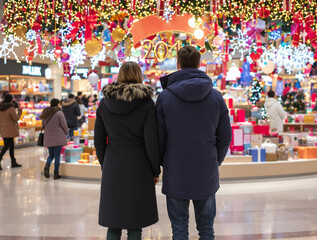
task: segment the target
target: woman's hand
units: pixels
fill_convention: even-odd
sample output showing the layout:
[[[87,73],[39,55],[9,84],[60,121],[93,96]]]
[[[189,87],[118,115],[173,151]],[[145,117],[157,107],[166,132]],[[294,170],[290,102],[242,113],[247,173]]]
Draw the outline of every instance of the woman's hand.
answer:
[[[154,177],[154,184],[156,185],[158,183],[159,179],[159,177]]]

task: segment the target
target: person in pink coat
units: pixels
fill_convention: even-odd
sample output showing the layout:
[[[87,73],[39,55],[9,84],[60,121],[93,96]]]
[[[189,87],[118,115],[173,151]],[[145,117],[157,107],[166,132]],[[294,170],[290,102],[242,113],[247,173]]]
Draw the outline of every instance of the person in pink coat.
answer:
[[[60,157],[61,151],[63,146],[67,145],[67,140],[68,128],[67,124],[66,119],[63,112],[60,107],[60,100],[53,98],[50,103],[50,107],[44,109],[41,115],[42,123],[44,130],[44,147],[48,147],[49,153],[44,170],[44,176],[49,179],[49,170],[51,162],[55,159],[54,179],[58,179],[62,177],[59,174]]]

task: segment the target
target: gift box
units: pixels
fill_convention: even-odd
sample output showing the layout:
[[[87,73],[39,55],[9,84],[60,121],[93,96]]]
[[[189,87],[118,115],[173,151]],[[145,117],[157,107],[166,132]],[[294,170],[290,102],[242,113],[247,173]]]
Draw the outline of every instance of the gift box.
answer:
[[[266,161],[277,161],[277,153],[276,152],[274,153],[266,153]]]
[[[300,134],[294,133],[286,133],[288,134],[284,134],[283,139],[284,144],[289,147],[294,147],[298,146],[298,139],[299,141]]]
[[[241,123],[240,125],[240,129],[243,129],[244,134],[249,134],[253,132],[253,127],[252,123],[247,123],[247,122],[245,123]]]
[[[231,153],[232,152],[237,152],[235,151],[242,152],[244,151],[243,140],[243,130],[241,129],[232,129],[233,134],[232,135],[232,142],[230,146]]]
[[[233,109],[233,98],[228,98],[226,99],[227,98],[224,99],[226,104],[228,108],[229,109]]]
[[[285,145],[284,144],[280,144],[278,147],[277,154],[277,159],[282,161],[283,160],[288,160],[289,152]]]
[[[245,122],[245,110],[243,109],[230,109],[230,115],[234,117],[234,122]]]
[[[244,144],[251,144],[251,134],[244,134],[243,139],[244,137]]]
[[[257,111],[251,111],[251,117],[256,119],[261,120],[262,118],[261,112]]]
[[[247,154],[249,149],[251,148],[251,144],[249,143],[244,143],[244,149],[246,154]]]
[[[83,153],[83,148],[79,148],[81,147],[77,148],[66,148],[64,153],[65,157],[65,162],[69,163],[73,163],[78,162],[78,159],[79,161],[81,157],[81,153]]]
[[[95,151],[95,147],[91,147],[85,146],[83,148],[83,153],[88,153],[89,155],[93,155],[93,154]]]
[[[305,123],[314,123],[315,122],[315,118],[313,114],[308,114],[304,115],[304,120],[303,118],[304,122]]]
[[[313,159],[317,158],[317,147],[313,147],[309,146],[310,147],[296,147],[296,149],[298,152],[298,157],[301,159]]]
[[[88,131],[93,131],[94,129],[96,118],[88,118]]]
[[[250,148],[249,151],[249,155],[253,156],[252,157],[252,162],[265,162],[266,160],[266,154],[265,149],[259,148]]]
[[[251,134],[251,146],[252,148],[256,146],[259,146],[257,147],[261,146],[262,142],[263,144],[263,135],[261,134]]]
[[[307,142],[306,138],[302,138],[298,140],[298,146],[307,146]]]
[[[257,134],[269,135],[270,127],[269,125],[255,125],[253,128],[253,132]]]
[[[90,154],[88,153],[82,153],[81,155],[81,159],[88,160],[89,160],[89,158]]]

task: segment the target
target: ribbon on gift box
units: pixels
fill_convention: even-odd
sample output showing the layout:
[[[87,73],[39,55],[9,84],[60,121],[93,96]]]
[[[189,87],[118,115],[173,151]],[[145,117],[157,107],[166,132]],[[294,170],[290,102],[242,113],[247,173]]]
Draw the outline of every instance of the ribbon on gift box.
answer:
[[[66,37],[66,39],[70,39],[71,38],[73,42],[79,32],[81,27],[85,26],[85,42],[92,39],[92,32],[94,28],[95,28],[97,24],[98,18],[97,12],[95,10],[91,10],[89,11],[90,13],[89,14],[78,12],[76,15],[77,21],[73,22],[72,27],[74,28],[73,29]]]
[[[304,19],[301,13],[299,13],[293,16],[293,20],[294,24],[291,27],[291,32],[293,36],[293,44],[294,46],[298,46],[299,45],[300,37],[301,32],[304,31],[306,32],[308,37],[310,40],[310,42],[315,49],[317,48],[317,37],[316,33],[311,27],[314,23],[314,16],[310,14]]]

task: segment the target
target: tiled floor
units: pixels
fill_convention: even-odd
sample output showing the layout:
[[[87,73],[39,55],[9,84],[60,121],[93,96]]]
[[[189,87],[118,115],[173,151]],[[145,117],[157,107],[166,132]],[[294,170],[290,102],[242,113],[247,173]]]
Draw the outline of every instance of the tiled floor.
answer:
[[[4,168],[0,173],[0,239],[9,239],[29,240],[41,239],[45,240],[66,239],[105,239],[106,229],[97,225],[97,219],[100,182],[65,179],[54,181],[51,177],[48,181],[40,173],[38,158],[43,154],[43,149],[35,147],[25,149],[16,150],[17,160],[24,165],[21,169],[13,169],[9,168],[10,162],[7,155],[1,163]],[[240,181],[229,181],[223,182],[217,196],[217,215],[215,224],[216,240],[275,239],[289,239],[317,240],[317,174],[303,177]],[[160,217],[159,223],[143,230],[144,239],[171,240],[171,229],[167,214],[164,195],[160,194],[160,182],[157,186],[157,194]],[[197,232],[195,228],[193,216],[190,220],[190,232],[191,240],[197,239]]]

